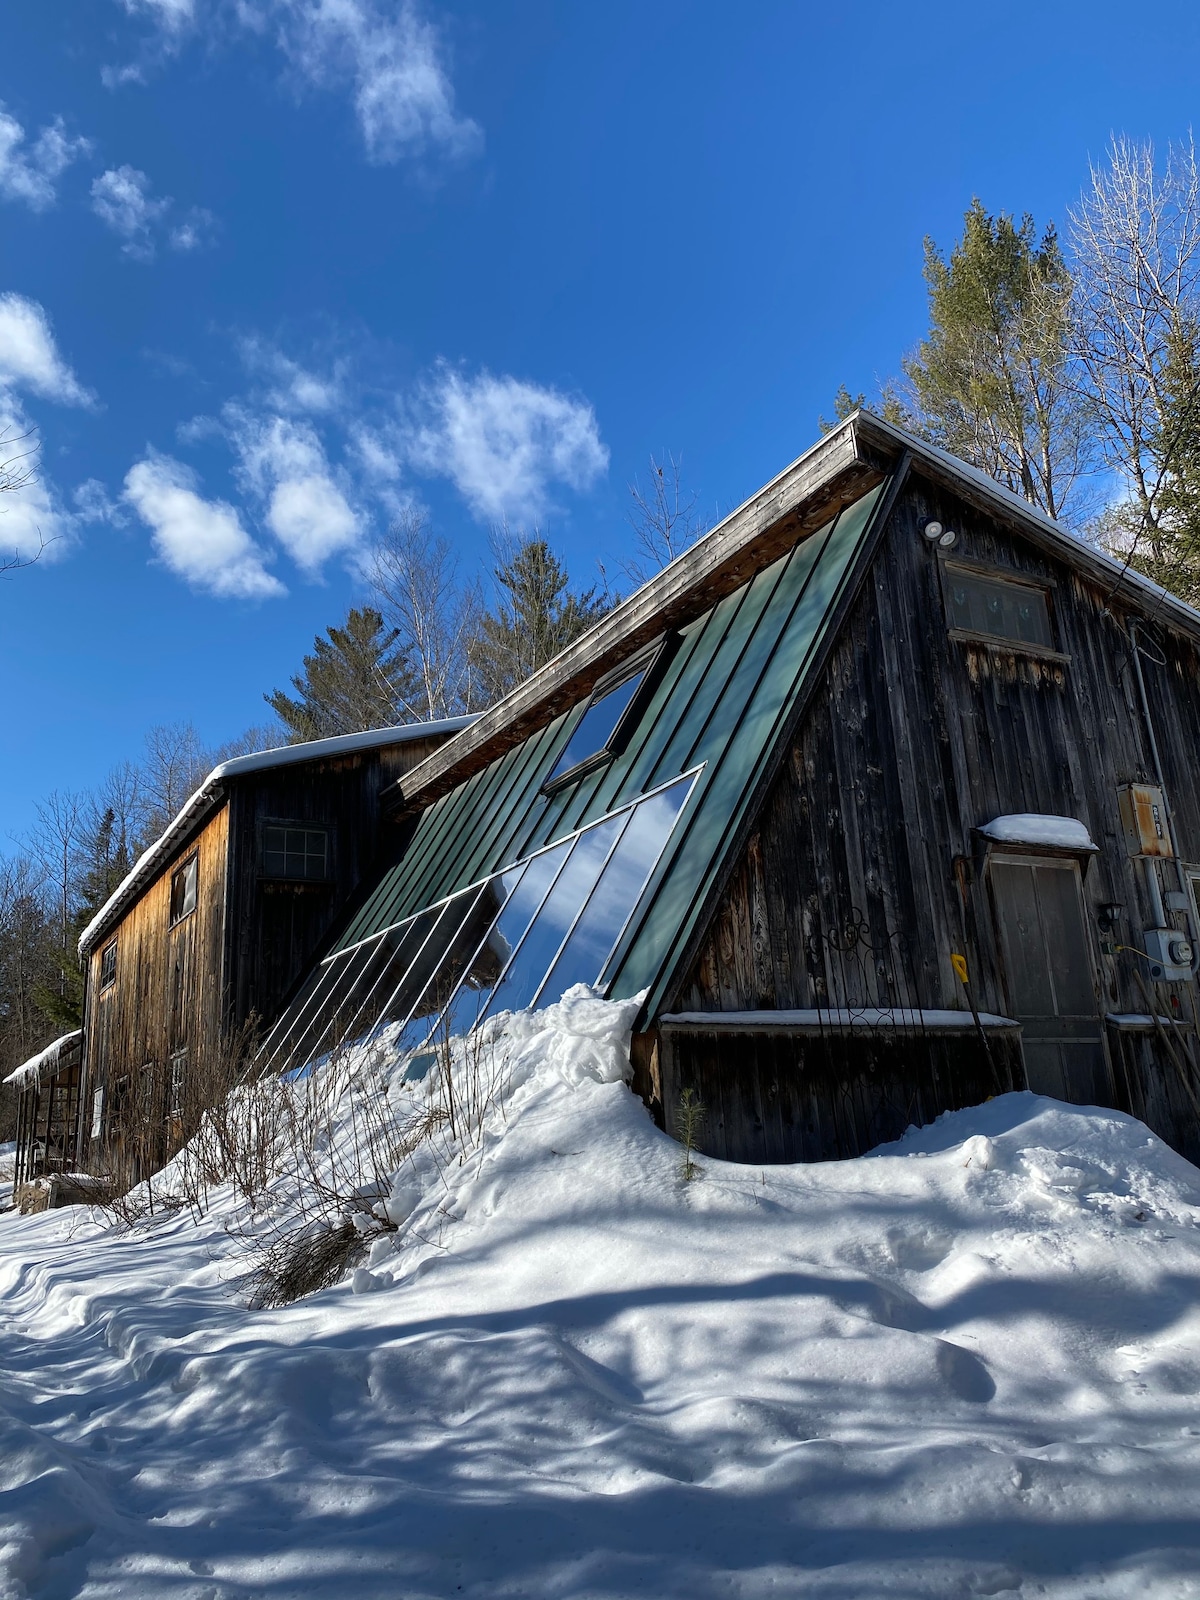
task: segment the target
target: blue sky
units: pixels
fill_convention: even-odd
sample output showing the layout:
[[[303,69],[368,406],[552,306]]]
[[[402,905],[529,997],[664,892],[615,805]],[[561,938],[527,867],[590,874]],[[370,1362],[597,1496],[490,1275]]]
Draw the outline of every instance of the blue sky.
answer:
[[[472,565],[486,558],[491,523],[540,524],[581,581],[628,552],[627,485],[653,452],[676,451],[707,512],[727,511],[811,443],[838,382],[869,390],[923,333],[922,235],[951,243],[970,198],[1060,222],[1113,131],[1166,142],[1196,120],[1200,27],[1193,5],[1156,7],[1153,37],[1132,48],[1127,6],[748,5],[328,0],[7,0],[0,88],[0,413],[14,433],[33,424],[43,440],[42,478],[0,516],[0,544],[56,536],[40,563],[0,582],[0,849],[31,823],[35,799],[52,789],[85,787],[138,748],[149,724],[189,719],[215,744],[265,719],[262,692],[284,684],[317,633],[360,597],[362,555],[399,504],[417,501]]]

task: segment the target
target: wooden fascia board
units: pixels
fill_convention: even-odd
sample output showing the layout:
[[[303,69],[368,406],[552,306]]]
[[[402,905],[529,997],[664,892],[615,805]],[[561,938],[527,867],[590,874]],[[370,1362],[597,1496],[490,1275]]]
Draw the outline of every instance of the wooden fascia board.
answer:
[[[1187,635],[1196,644],[1200,644],[1200,614],[1182,600],[1111,557],[1097,551],[1035,507],[963,462],[867,412],[858,412],[851,420],[856,424],[863,448],[884,454],[906,448],[912,450],[914,469],[923,477],[954,494],[978,511],[1019,532],[1042,552],[1084,573],[1126,608],[1139,611]]]
[[[633,651],[704,612],[880,482],[895,451],[882,452],[863,442],[853,421],[837,429],[546,666],[383,793],[383,803],[391,811],[423,809],[538,730],[591,691],[598,679]]]

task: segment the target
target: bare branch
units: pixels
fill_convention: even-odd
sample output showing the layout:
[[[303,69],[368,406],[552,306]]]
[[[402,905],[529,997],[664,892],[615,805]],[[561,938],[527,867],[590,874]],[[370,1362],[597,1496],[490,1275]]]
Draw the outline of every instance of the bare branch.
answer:
[[[636,555],[621,563],[623,572],[636,584],[642,584],[697,541],[709,529],[710,523],[697,512],[698,494],[684,490],[682,476],[682,459],[667,451],[662,458],[650,457],[650,471],[647,488],[636,478],[629,488],[632,503],[626,517],[634,531]]]

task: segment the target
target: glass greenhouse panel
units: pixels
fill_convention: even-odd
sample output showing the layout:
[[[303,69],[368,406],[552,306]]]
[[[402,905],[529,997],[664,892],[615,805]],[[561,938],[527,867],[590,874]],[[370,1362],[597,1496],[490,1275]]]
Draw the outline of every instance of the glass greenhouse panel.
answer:
[[[640,803],[630,812],[628,821],[534,1003],[551,1005],[576,983],[596,984],[610,955],[633,910],[691,788],[693,778],[689,775]]]

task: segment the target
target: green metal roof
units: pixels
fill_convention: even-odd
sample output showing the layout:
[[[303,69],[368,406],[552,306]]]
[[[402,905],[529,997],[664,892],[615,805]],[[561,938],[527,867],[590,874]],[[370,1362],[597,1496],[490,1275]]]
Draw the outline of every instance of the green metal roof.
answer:
[[[402,859],[388,870],[339,938],[337,950],[355,944],[621,806],[679,774],[700,767],[697,782],[604,976],[612,994],[622,998],[649,989],[648,1011],[654,1014],[742,821],[759,777],[798,698],[885,484],[876,488],[718,603],[679,629],[680,641],[619,756],[547,797],[540,788],[587,708],[588,697],[443,796],[421,816]]]

